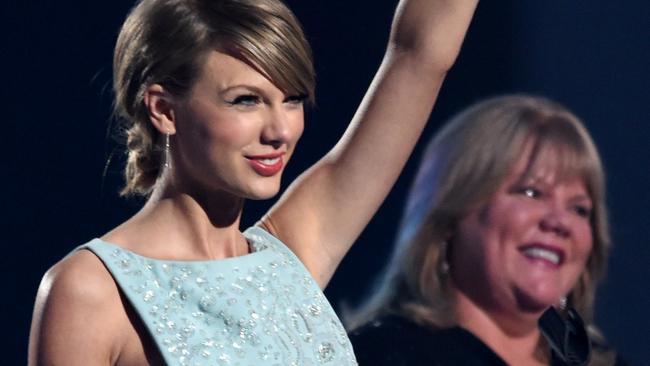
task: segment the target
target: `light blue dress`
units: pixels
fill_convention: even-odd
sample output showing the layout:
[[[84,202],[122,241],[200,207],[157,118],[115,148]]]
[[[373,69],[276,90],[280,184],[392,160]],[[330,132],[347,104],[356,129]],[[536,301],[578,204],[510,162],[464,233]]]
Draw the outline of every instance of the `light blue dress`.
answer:
[[[357,364],[348,337],[338,318],[318,286],[298,258],[280,241],[261,228],[253,227],[244,232],[253,253],[243,256],[211,261],[172,261],[147,258],[96,238],[79,248],[91,250],[101,259],[146,326],[167,365],[226,365],[257,366],[262,365],[295,366],[326,365],[340,366]]]

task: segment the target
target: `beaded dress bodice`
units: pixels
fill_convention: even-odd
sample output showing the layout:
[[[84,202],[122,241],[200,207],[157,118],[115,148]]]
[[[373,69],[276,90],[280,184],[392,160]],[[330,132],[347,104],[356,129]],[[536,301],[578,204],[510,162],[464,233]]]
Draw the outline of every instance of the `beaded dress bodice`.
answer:
[[[90,249],[101,259],[146,326],[167,364],[172,365],[236,365],[247,366],[270,365],[284,366],[337,365],[357,365],[350,342],[338,318],[318,286],[298,258],[280,241],[261,228],[253,227],[244,232],[253,252],[247,255],[212,261],[169,261],[143,257],[97,238],[79,248]]]

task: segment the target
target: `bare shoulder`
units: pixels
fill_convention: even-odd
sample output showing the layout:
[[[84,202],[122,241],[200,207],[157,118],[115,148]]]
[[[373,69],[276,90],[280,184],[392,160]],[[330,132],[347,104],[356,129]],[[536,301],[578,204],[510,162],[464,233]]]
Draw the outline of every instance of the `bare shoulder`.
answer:
[[[96,307],[103,307],[111,304],[111,300],[119,304],[119,292],[111,276],[99,258],[88,250],[79,250],[56,264],[46,272],[40,285],[37,300],[43,296],[50,303],[64,300],[67,306],[85,305]]]
[[[87,250],[80,250],[62,260],[47,271],[40,284],[35,304],[30,337],[29,356],[30,364],[112,364],[119,351],[120,332],[124,329],[124,321],[128,322],[122,304],[119,291],[111,276],[99,258]]]

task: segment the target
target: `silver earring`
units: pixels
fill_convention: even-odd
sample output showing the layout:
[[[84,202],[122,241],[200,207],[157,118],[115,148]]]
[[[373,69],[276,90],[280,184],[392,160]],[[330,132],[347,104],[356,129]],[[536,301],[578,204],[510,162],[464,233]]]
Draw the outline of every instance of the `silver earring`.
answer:
[[[441,256],[440,261],[440,271],[443,275],[447,275],[449,273],[450,267],[447,258],[448,241],[443,241],[441,245],[440,256]]]
[[[164,167],[167,169],[171,168],[170,147],[170,134],[166,132],[165,137],[164,158]]]
[[[566,296],[563,296],[559,298],[558,306],[561,311],[565,311],[567,308],[568,301]]]

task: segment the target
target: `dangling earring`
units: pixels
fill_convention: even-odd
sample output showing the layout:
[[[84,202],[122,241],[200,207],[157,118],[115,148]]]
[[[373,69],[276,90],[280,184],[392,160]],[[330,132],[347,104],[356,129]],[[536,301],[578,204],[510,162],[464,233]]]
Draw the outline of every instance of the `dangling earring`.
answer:
[[[562,296],[559,300],[558,305],[559,310],[564,311],[567,309],[568,301],[566,296]]]
[[[164,158],[164,165],[165,169],[170,169],[171,167],[170,146],[170,134],[166,132],[165,137]]]
[[[441,243],[440,256],[440,270],[441,274],[446,275],[448,275],[450,268],[447,258],[448,243],[446,240]]]

